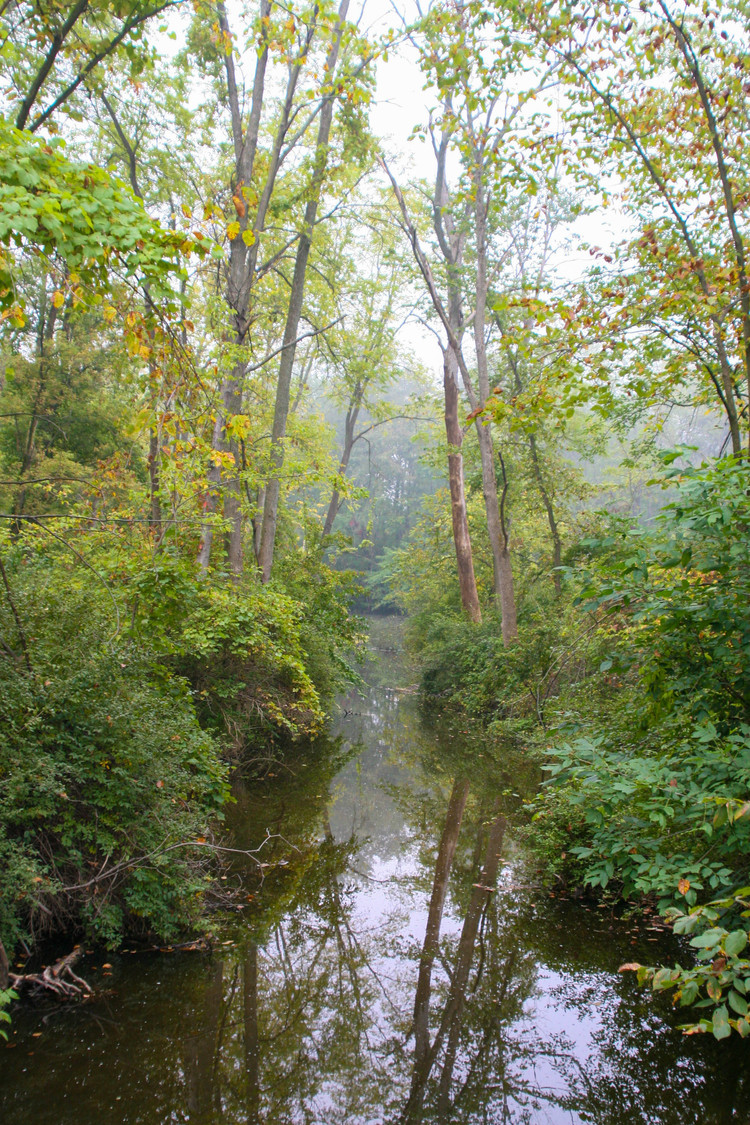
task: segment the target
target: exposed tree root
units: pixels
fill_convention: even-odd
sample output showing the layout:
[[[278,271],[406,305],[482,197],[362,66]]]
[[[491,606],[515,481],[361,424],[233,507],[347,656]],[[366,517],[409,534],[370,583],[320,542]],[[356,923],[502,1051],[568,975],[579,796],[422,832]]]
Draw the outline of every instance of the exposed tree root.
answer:
[[[9,973],[10,984],[19,993],[26,988],[33,997],[49,994],[59,999],[86,999],[94,994],[90,985],[73,971],[73,967],[83,955],[83,948],[78,944],[71,952],[53,964],[48,966],[38,973],[20,974]]]

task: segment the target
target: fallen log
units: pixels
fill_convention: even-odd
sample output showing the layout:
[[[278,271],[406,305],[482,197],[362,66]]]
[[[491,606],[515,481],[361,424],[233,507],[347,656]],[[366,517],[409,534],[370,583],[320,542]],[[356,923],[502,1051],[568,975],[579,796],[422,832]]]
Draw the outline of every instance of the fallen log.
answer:
[[[85,999],[93,995],[93,990],[89,984],[74,972],[73,968],[83,955],[83,948],[78,944],[70,953],[37,973],[16,974],[10,972],[9,977],[10,984],[20,994],[25,988],[34,996],[50,994],[59,999]]]

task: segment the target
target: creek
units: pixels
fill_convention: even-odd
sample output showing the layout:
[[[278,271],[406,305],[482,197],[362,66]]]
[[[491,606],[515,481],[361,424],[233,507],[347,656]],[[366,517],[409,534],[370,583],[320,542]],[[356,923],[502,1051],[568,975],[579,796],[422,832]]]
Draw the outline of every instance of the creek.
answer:
[[[674,940],[654,922],[628,920],[593,903],[567,901],[543,889],[517,820],[519,804],[539,783],[535,771],[511,748],[497,759],[461,726],[422,716],[412,688],[414,673],[401,655],[402,621],[375,618],[364,687],[344,698],[329,736],[259,782],[237,784],[229,820],[235,848],[255,849],[264,866],[238,858],[226,884],[243,883],[242,909],[215,913],[213,952],[90,954],[77,971],[98,987],[95,1001],[63,1008],[15,1007],[10,1044],[0,1048],[0,1121],[5,1125],[345,1125],[406,1125],[410,1122],[533,1125],[750,1122],[750,1060],[746,1044],[682,1036],[668,1001],[639,989],[631,975],[617,973],[623,961],[655,963],[680,955]]]

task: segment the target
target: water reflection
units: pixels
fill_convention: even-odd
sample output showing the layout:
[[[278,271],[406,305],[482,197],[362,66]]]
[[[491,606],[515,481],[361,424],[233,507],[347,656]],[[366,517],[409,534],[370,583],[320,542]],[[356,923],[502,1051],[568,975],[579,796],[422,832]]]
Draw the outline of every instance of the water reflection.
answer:
[[[6,1124],[241,1125],[410,1125],[414,1123],[683,1123],[686,1119],[713,1124],[749,1121],[748,1052],[744,1043],[721,1046],[675,1033],[669,1011],[615,972],[621,960],[655,959],[662,940],[597,911],[555,903],[537,892],[508,824],[520,790],[534,785],[533,769],[510,756],[501,768],[481,747],[461,745],[462,732],[434,729],[421,720],[413,695],[393,688],[407,684],[386,661],[367,671],[374,688],[347,699],[335,742],[266,787],[239,786],[234,829],[238,847],[254,846],[270,831],[265,880],[241,915],[222,922],[214,955],[129,955],[116,959],[111,993],[89,1007],[54,1013],[21,1012],[16,1019],[15,1047],[0,1051],[0,1119]]]

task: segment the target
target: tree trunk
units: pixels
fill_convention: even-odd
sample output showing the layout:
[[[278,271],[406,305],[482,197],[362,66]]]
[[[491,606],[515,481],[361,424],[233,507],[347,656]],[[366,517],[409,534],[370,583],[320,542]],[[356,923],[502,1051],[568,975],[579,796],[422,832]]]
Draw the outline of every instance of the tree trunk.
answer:
[[[238,474],[240,470],[240,456],[237,442],[227,435],[226,426],[227,420],[240,412],[245,367],[243,362],[234,368],[230,377],[222,384],[221,405],[216,414],[212,439],[212,449],[220,454],[231,454],[234,459],[234,474],[226,483],[226,493],[224,501],[224,514],[230,522],[229,536],[230,564],[235,575],[242,572],[242,533]],[[207,472],[208,488],[204,505],[204,514],[207,518],[203,525],[198,554],[198,563],[202,571],[207,571],[210,561],[214,536],[213,517],[217,511],[222,489],[222,460],[216,459]]]
[[[444,362],[444,416],[448,444],[452,451],[448,455],[448,463],[453,533],[462,606],[473,622],[481,624],[481,612],[476,584],[467,515],[461,448],[463,435],[458,415],[458,394],[457,377],[458,369],[465,370],[460,343],[462,320],[461,303],[457,272],[462,262],[462,235],[453,225],[448,209],[449,199],[445,175],[449,131],[444,131],[438,154],[437,178],[433,203],[433,222],[438,241],[448,268],[449,280],[449,307],[447,311],[440,296],[430,264],[420,245],[418,233],[410,217],[406,202],[395,178],[382,158],[380,162],[391,182],[403,219],[404,228],[409,237],[413,253],[426,284],[433,306],[446,330],[447,342],[443,350]]]
[[[501,611],[501,625],[503,642],[506,646],[517,638],[518,632],[512,568],[510,559],[509,522],[501,511],[498,496],[491,427],[476,415],[475,424],[481,457],[483,490],[488,532],[493,560],[493,582],[495,597]],[[474,217],[477,261],[475,280],[475,305],[473,328],[477,367],[478,397],[469,383],[466,388],[473,411],[484,408],[489,396],[490,384],[486,345],[488,281],[487,260],[487,208],[484,180],[484,150],[480,143],[475,149],[474,186]],[[503,501],[508,490],[504,479]]]
[[[271,442],[272,477],[267,481],[259,559],[262,583],[267,583],[271,576],[275,545],[281,484],[280,473],[284,459],[284,442],[290,403],[291,380],[295,357],[297,337],[303,302],[307,267],[319,202],[327,166],[330,133],[333,116],[334,102],[332,94],[325,100],[321,112],[316,147],[315,165],[302,230],[297,249],[280,360]],[[341,0],[336,31],[327,58],[326,73],[332,78],[335,71],[349,0]]]
[[[458,416],[457,362],[454,351],[448,346],[444,352],[444,411],[446,434],[449,446],[448,463],[453,535],[456,554],[460,592],[463,609],[474,623],[481,623],[482,617],[476,583],[467,514],[463,469],[463,459],[461,451],[463,435]]]
[[[532,464],[540,495],[547,515],[553,546],[553,580],[556,594],[561,595],[561,577],[558,569],[562,563],[562,544],[551,498],[543,476],[534,433],[529,433],[529,445]]]
[[[342,478],[347,469],[355,439],[354,432],[359,411],[359,405],[350,406],[346,416],[343,448],[338,470],[338,476]],[[334,486],[323,528],[323,538],[330,535],[341,504],[341,499],[338,487]]]
[[[247,130],[243,133],[242,114],[242,96],[238,88],[232,51],[225,55],[225,68],[235,161],[232,186],[234,203],[239,223],[239,231],[230,244],[229,271],[226,288],[226,299],[233,312],[230,342],[239,348],[244,345],[251,323],[250,302],[259,233],[266,215],[256,217],[255,228],[251,228],[248,205],[242,190],[252,179],[260,127],[268,52],[264,39],[256,64]],[[234,458],[235,472],[225,483],[224,514],[228,521],[228,560],[233,573],[239,577],[243,567],[241,494],[239,477],[240,467],[239,449],[235,440],[227,435],[227,421],[241,412],[246,363],[241,359],[221,385],[221,408],[217,411],[212,438],[212,449],[220,453],[231,453]],[[213,517],[217,510],[222,488],[222,464],[212,464],[207,473],[208,487],[204,509],[207,519],[203,526],[198,554],[198,565],[205,572],[209,566],[214,536]],[[217,7],[220,28],[229,43],[231,38],[225,4],[219,3]],[[270,0],[260,0],[261,27],[270,14]],[[249,228],[254,229],[255,237],[251,254],[242,237]],[[266,186],[273,183],[277,162],[272,160]]]

